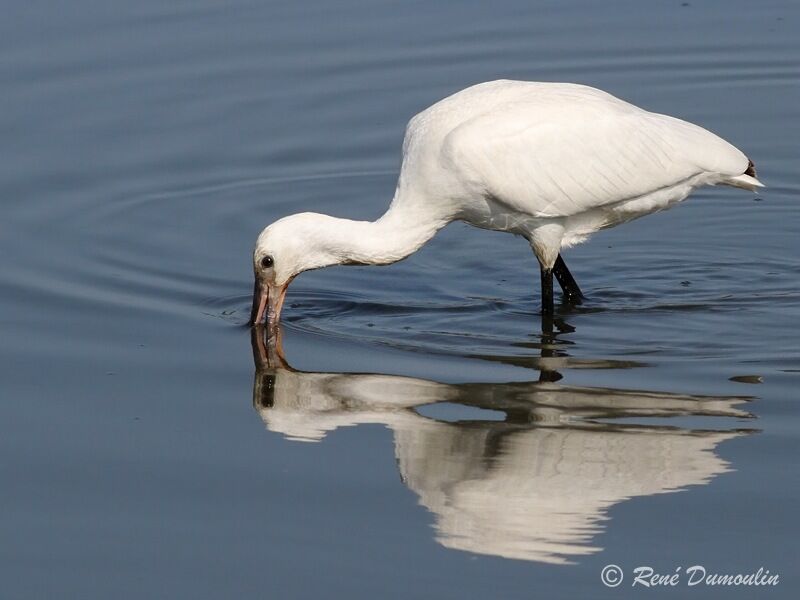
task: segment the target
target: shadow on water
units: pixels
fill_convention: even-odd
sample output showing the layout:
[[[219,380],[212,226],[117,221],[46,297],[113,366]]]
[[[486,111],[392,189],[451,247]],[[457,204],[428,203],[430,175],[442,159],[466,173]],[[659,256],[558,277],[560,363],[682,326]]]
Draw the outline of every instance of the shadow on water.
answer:
[[[518,348],[539,350],[539,356],[529,355],[490,354],[484,353],[470,354],[465,357],[500,363],[540,371],[538,382],[554,382],[563,378],[559,370],[572,369],[628,369],[648,366],[644,362],[629,360],[607,359],[581,359],[569,356],[567,350],[572,343],[558,337],[562,334],[574,333],[575,328],[567,323],[565,319],[559,317],[541,316],[541,333],[536,342],[517,342],[512,345]]]
[[[267,339],[263,328],[252,329],[252,342],[255,365],[253,405],[268,429],[292,440],[319,441],[339,427],[381,423],[393,431],[397,463],[403,483],[417,494],[422,505],[435,515],[436,540],[445,547],[482,554],[562,565],[601,550],[592,540],[606,528],[610,507],[629,498],[680,491],[691,485],[704,485],[732,467],[715,453],[720,442],[754,433],[754,429],[723,428],[703,429],[647,424],[611,423],[607,420],[635,417],[753,417],[739,406],[751,400],[746,397],[718,397],[560,385],[561,374],[552,368],[564,354],[556,339],[564,323],[543,323],[539,378],[530,382],[445,384],[411,377],[364,373],[329,373],[296,371],[283,356],[280,335]],[[447,420],[448,412],[458,417]]]

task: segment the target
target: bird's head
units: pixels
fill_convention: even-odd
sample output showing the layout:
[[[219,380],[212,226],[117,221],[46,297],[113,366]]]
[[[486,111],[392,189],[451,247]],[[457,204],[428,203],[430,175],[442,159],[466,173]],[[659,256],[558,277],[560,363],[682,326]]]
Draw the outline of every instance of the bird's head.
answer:
[[[288,286],[295,276],[304,271],[341,263],[341,257],[330,250],[337,246],[330,241],[333,217],[314,213],[300,213],[283,218],[266,227],[258,237],[253,254],[253,263],[255,283],[250,325],[261,324],[266,320],[270,329],[277,326],[286,292]]]

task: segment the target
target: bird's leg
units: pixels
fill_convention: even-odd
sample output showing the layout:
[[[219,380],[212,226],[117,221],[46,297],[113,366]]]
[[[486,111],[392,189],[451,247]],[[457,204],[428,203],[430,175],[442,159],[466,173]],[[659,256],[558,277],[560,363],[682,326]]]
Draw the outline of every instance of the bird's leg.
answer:
[[[570,304],[574,305],[581,304],[584,297],[578,285],[560,254],[559,253],[553,268],[553,272],[563,292],[565,301]]]
[[[542,315],[552,315],[554,312],[553,289],[553,270],[544,268],[540,264],[541,286]]]
[[[528,239],[534,254],[540,264],[541,283],[542,315],[550,315],[554,314],[553,289],[553,268],[556,262],[563,239],[564,233],[564,228],[562,223],[554,220],[539,226],[532,230]]]

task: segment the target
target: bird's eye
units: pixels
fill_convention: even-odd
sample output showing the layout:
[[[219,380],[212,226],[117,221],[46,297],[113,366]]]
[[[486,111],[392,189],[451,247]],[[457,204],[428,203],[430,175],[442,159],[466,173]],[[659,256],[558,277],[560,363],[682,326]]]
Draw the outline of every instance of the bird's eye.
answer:
[[[268,255],[262,258],[260,262],[262,268],[270,268],[272,267],[274,262],[272,257]]]

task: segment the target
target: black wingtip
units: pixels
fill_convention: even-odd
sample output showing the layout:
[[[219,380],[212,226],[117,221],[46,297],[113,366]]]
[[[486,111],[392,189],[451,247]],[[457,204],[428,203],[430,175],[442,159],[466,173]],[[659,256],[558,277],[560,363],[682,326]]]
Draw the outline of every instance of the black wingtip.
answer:
[[[744,173],[746,175],[756,178],[756,172],[754,164],[751,159],[748,162],[748,166]]]

